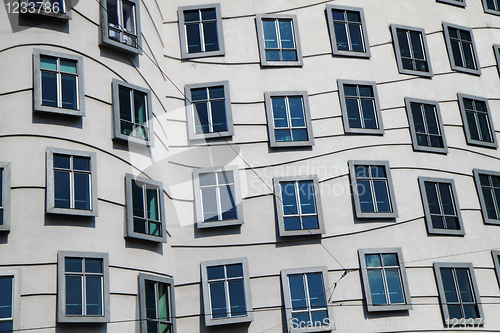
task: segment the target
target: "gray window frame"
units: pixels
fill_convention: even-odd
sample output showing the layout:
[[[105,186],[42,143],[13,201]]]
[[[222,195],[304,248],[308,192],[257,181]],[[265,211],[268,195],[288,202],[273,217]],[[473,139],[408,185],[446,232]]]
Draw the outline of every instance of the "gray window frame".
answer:
[[[498,148],[498,143],[494,126],[491,115],[491,110],[489,106],[488,99],[482,97],[465,94],[457,93],[458,102],[463,124],[467,145],[472,145],[491,148]],[[488,117],[487,117],[489,124],[490,134],[493,142],[488,142],[477,140],[472,139],[471,136],[470,131],[463,100],[465,98],[473,100],[477,100],[485,103],[486,108]]]
[[[390,27],[392,38],[395,55],[398,68],[400,74],[404,74],[421,76],[426,77],[433,77],[433,72],[430,59],[428,44],[427,45],[425,30],[422,28],[412,27],[403,25],[395,24],[391,24]],[[404,69],[403,67],[402,58],[400,50],[399,40],[397,36],[397,29],[402,30],[420,33],[421,39],[421,45],[428,68],[427,72],[415,70]]]
[[[366,23],[363,8],[359,7],[343,6],[339,5],[327,4],[326,7],[326,11],[329,31],[332,50],[333,55],[342,56],[356,57],[363,58],[370,58],[371,56],[370,48],[367,31],[366,30]],[[338,49],[337,45],[333,19],[332,10],[351,11],[359,13],[361,21],[361,29],[364,47],[365,51],[363,52],[340,50]]]
[[[439,296],[443,318],[446,325],[454,325],[458,323],[452,322],[453,318],[449,318],[449,314],[440,270],[442,268],[465,268],[469,270],[469,273],[471,285],[478,309],[480,317],[481,318],[473,319],[473,325],[480,325],[484,324],[484,313],[482,307],[478,286],[475,276],[473,264],[472,263],[450,262],[434,262],[433,265]]]
[[[239,176],[239,168],[235,165],[231,165],[227,166],[198,169],[193,171],[193,179],[195,218],[197,228],[201,229],[214,227],[218,227],[242,225],[244,223],[243,208],[241,193],[241,188]],[[234,197],[236,204],[237,219],[212,221],[206,222],[203,221],[203,205],[200,189],[199,174],[204,173],[215,173],[219,171],[233,172],[234,182]]]
[[[181,59],[189,59],[206,57],[219,56],[224,56],[225,54],[224,38],[222,22],[221,6],[219,2],[214,4],[204,4],[178,7],[178,25],[180,40]],[[216,19],[217,33],[219,46],[219,50],[215,51],[205,51],[193,53],[188,53],[187,42],[187,37],[185,27],[184,14],[183,16],[184,11],[195,10],[208,9],[210,8],[214,8],[216,12]]]
[[[288,147],[299,147],[314,146],[314,137],[312,127],[311,116],[307,91],[276,91],[272,92],[265,92],[264,95],[267,123],[269,138],[269,144],[271,148]],[[275,132],[272,102],[272,97],[295,97],[298,96],[302,97],[303,103],[306,128],[308,136],[308,141],[289,141],[277,142],[275,138]]]
[[[480,174],[491,176],[496,176],[500,177],[500,171],[493,171],[474,168],[473,171],[473,175],[477,190],[482,213],[483,217],[484,224],[493,225],[500,225],[500,219],[490,219],[488,216],[485,199],[482,190],[482,186],[480,180]],[[500,211],[500,207],[498,207],[499,212]]]
[[[466,0],[436,0],[436,2],[444,3],[461,7],[466,7]]]
[[[3,224],[0,225],[0,232],[9,232],[11,224],[11,162],[0,162],[0,168],[3,172],[2,186],[0,195],[2,195],[2,201],[3,207],[2,205],[3,215]]]
[[[84,79],[83,57],[81,56],[33,48],[33,110],[36,112],[40,112],[73,116],[77,116],[81,117],[85,116],[85,102]],[[42,91],[41,74],[40,57],[41,55],[72,60],[77,62],[77,74],[76,74],[78,82],[77,86],[78,92],[78,110],[64,108],[62,107],[46,106],[42,105]]]
[[[96,153],[92,152],[82,151],[67,149],[47,147],[46,156],[46,213],[51,214],[76,215],[81,216],[94,217],[98,216],[97,172]],[[68,208],[61,208],[55,207],[55,185],[53,165],[53,155],[56,154],[77,156],[90,158],[91,178],[91,210]]]
[[[261,66],[270,67],[303,67],[303,60],[300,41],[297,19],[297,15],[279,14],[256,14],[255,20],[257,28],[257,35],[259,50]],[[297,61],[267,61],[265,52],[266,50],[265,45],[263,25],[262,20],[271,19],[277,20],[282,19],[292,20],[293,30],[295,45],[295,49],[297,53]]]
[[[345,133],[356,134],[363,134],[384,135],[384,129],[380,107],[376,82],[372,81],[349,80],[339,79],[337,81],[340,104],[342,116],[343,125]],[[378,129],[356,128],[351,128],[349,125],[349,120],[346,103],[346,99],[344,89],[344,85],[371,86],[373,93],[374,97],[375,111],[375,115],[377,118]]]
[[[493,250],[491,251],[494,265],[495,271],[499,285],[500,285],[500,257],[499,259],[500,254],[500,250]]]
[[[356,218],[364,219],[367,218],[392,218],[394,219],[398,217],[398,213],[392,178],[389,162],[388,161],[374,160],[348,160],[349,174],[349,178],[350,180],[352,193],[354,201]],[[357,190],[357,184],[355,170],[355,166],[359,165],[378,166],[384,166],[385,168],[387,183],[387,189],[392,210],[392,212],[361,212],[361,205],[358,191]],[[373,200],[373,194],[372,197]]]
[[[411,138],[412,140],[413,151],[418,151],[438,153],[447,154],[449,150],[447,145],[441,113],[439,103],[440,102],[416,98],[405,97],[405,107],[408,119]],[[418,145],[417,135],[413,116],[411,108],[411,103],[432,105],[435,109],[436,120],[438,124],[439,130],[441,134],[441,138],[443,142],[443,148],[426,146],[422,146]],[[429,133],[424,133],[427,135]]]
[[[109,258],[108,253],[96,252],[68,251],[58,251],[57,272],[58,276],[57,291],[57,323],[77,323],[81,324],[88,323],[108,323],[110,320],[110,299]],[[66,299],[65,258],[67,257],[100,259],[102,259],[103,279],[103,306],[103,316],[80,316],[66,315]]]
[[[150,147],[154,147],[154,135],[153,120],[151,91],[142,87],[118,80],[119,79],[112,79],[112,97],[113,119],[113,138],[116,139],[146,145]],[[146,105],[147,109],[146,114],[148,118],[147,125],[149,129],[149,138],[146,140],[130,135],[121,134],[120,128],[121,130],[120,122],[121,120],[120,115],[119,86],[127,88],[133,91],[137,91],[146,95],[147,101]]]
[[[252,322],[254,318],[251,294],[248,263],[248,259],[245,257],[241,258],[227,259],[219,260],[205,261],[200,263],[201,277],[201,282],[203,298],[205,325],[208,326],[213,326],[227,324],[243,323]],[[209,290],[207,271],[207,267],[226,265],[230,265],[233,264],[242,264],[245,293],[245,298],[247,314],[246,316],[238,316],[226,318],[221,318],[211,319],[211,298]]]
[[[141,55],[142,53],[141,23],[140,16],[140,0],[126,0],[126,1],[134,4],[135,12],[136,35],[137,39],[137,47],[133,47],[129,45],[119,42],[109,38],[108,28],[107,0],[100,0],[100,34],[99,45],[112,49],[116,51],[123,52],[127,54],[132,56]],[[116,0],[121,1],[123,0]]]
[[[487,0],[482,0],[483,8],[485,13],[495,15],[500,15],[500,2],[497,0],[493,0],[497,6],[498,8],[497,10],[488,8],[487,4]]]
[[[296,236],[317,235],[325,233],[325,228],[324,219],[321,201],[320,189],[317,175],[313,175],[309,176],[296,176],[274,177],[273,180],[273,188],[275,195],[275,201],[276,213],[279,230],[279,234],[281,237],[286,236]],[[285,230],[284,221],[283,203],[281,197],[281,183],[286,181],[292,182],[305,181],[313,181],[314,197],[319,228],[317,229]]]
[[[163,182],[153,180],[127,173],[125,177],[126,219],[125,237],[140,239],[156,242],[165,243],[167,242],[165,209]],[[162,236],[157,236],[135,232],[134,229],[133,204],[132,180],[145,184],[151,187],[156,187],[158,190],[158,209],[160,217]]]
[[[426,177],[419,176],[418,179],[423,207],[424,211],[424,215],[428,233],[430,234],[443,235],[450,235],[463,236],[465,235],[465,231],[456,189],[454,180],[442,178]],[[429,207],[427,194],[425,188],[425,182],[437,183],[441,183],[450,185],[451,193],[454,206],[458,220],[460,229],[456,230],[452,229],[438,229],[433,226]]]
[[[31,8],[29,5],[30,2],[42,1],[44,0],[19,0],[20,10],[20,13],[24,15],[32,15],[51,18],[55,20],[59,20],[64,22],[72,19],[71,4],[71,0],[63,0],[63,7],[61,11],[61,9],[57,12],[51,10],[47,12],[42,8],[39,12],[37,8],[33,13],[28,11],[24,12],[21,11],[21,8],[25,8],[23,7],[26,6],[26,8]]]
[[[139,283],[139,295],[140,323],[140,333],[147,333],[147,325],[146,302],[146,295],[145,282],[150,281],[169,285],[170,295],[170,299],[169,300],[171,316],[172,326],[172,333],[177,333],[176,320],[175,297],[174,279],[166,277],[142,273],[139,273],[138,279]]]
[[[496,61],[497,66],[497,70],[500,77],[500,44],[493,44],[493,49]]]
[[[12,312],[13,332],[20,331],[21,313],[21,306],[20,302],[21,292],[21,270],[0,269],[0,277],[12,277]]]
[[[367,307],[368,312],[387,311],[391,311],[412,310],[412,306],[411,295],[407,278],[402,249],[403,248],[367,248],[359,249],[358,253],[360,265],[360,270]],[[368,269],[366,264],[365,255],[367,254],[397,254],[401,280],[401,285],[403,292],[405,303],[406,304],[373,305],[371,293],[371,288],[368,276]],[[384,286],[386,282],[384,278]]]
[[[467,27],[462,26],[445,22],[442,22],[443,28],[444,37],[449,59],[450,63],[451,69],[455,71],[462,72],[475,75],[481,75],[481,69],[477,51],[477,49],[472,29]],[[469,32],[471,37],[472,52],[473,58],[474,56],[475,69],[471,69],[469,68],[456,66],[454,61],[449,32],[448,28],[452,28],[462,30]]]
[[[212,138],[229,137],[234,135],[234,129],[230,94],[229,81],[218,81],[209,83],[189,84],[185,85],[185,94],[186,98],[185,102],[188,134],[188,139],[191,140],[205,139]],[[203,133],[195,134],[195,110],[192,101],[191,89],[216,87],[217,86],[224,86],[224,97],[226,113],[226,117],[227,131],[216,131],[209,133]]]
[[[335,321],[334,317],[333,306],[327,302],[327,308],[329,321],[329,325],[327,325],[316,327],[294,327],[292,320],[292,308],[290,286],[288,276],[291,275],[313,273],[321,273],[323,278],[323,290],[326,295],[330,287],[328,275],[328,268],[325,266],[320,266],[318,267],[313,267],[289,269],[281,270],[281,279],[284,303],[284,307],[287,325],[287,332],[293,333],[312,332],[329,332],[335,329]]]

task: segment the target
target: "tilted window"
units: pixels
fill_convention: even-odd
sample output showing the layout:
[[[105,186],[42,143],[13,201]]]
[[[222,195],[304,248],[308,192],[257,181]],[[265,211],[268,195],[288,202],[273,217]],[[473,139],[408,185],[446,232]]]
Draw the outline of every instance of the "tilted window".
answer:
[[[83,57],[38,49],[34,49],[34,110],[40,112],[45,112],[81,116],[85,116],[83,73]]]
[[[440,234],[463,235],[465,234],[459,205],[457,200],[457,196],[453,179],[432,178],[424,177],[418,177],[427,227],[429,234]]]
[[[485,224],[491,224],[500,225],[500,172],[496,171],[491,171],[478,169],[474,169],[473,172],[475,180],[484,221]]]
[[[500,285],[500,250],[492,250],[492,253],[493,261],[499,285]]]
[[[362,249],[358,250],[361,272],[368,311],[408,310],[412,308],[411,300],[401,248],[387,248],[385,249]]]
[[[335,330],[334,323],[333,309],[327,302],[329,284],[327,267],[313,267],[309,268],[281,270],[281,278],[285,304],[285,311],[288,330],[286,331],[295,333],[304,332],[321,332]]]
[[[429,58],[427,42],[424,29],[391,24],[391,31],[399,72],[403,74],[417,75],[431,77],[433,74]]]
[[[256,19],[260,57],[262,66],[302,66],[302,55],[301,51],[297,25],[297,19],[295,15],[271,15],[257,14]]]
[[[141,31],[139,9],[139,0],[100,0],[101,18],[101,44],[108,47],[134,55],[142,54],[141,43]]]
[[[0,162],[0,231],[9,231],[11,222],[11,164],[8,162]]]
[[[364,17],[364,13],[362,8],[334,5],[327,4],[326,9],[332,49],[334,55],[352,56],[370,58],[370,49],[366,31],[366,25]]]
[[[222,25],[221,8],[220,4],[206,4],[208,5],[185,6],[178,8],[178,18],[181,48],[181,56],[183,59],[212,56],[224,55],[224,40],[222,30]]]
[[[174,283],[173,279],[169,278],[140,273],[139,276],[139,293],[140,307],[141,329],[141,333],[155,333],[159,332],[166,333],[177,333],[175,305]]]
[[[275,197],[275,205],[276,205],[280,236],[304,235],[323,234],[325,230],[317,176],[304,177],[277,177],[273,178]]]
[[[0,270],[0,332],[12,332],[20,329],[20,271],[16,270]]]
[[[480,325],[484,323],[484,316],[479,293],[472,263],[450,263],[434,262],[434,268],[444,320],[446,325]]]
[[[357,218],[394,218],[398,217],[393,186],[390,171],[389,163],[384,161],[348,161],[349,166],[350,178],[352,187]]]
[[[480,75],[481,71],[472,32],[472,29],[469,28],[451,24],[443,23],[444,34],[451,66],[452,70],[460,71],[472,74]]]
[[[198,169],[193,172],[194,196],[195,200],[196,218],[198,228],[237,225],[243,224],[243,212],[241,200],[241,193],[237,166],[227,166],[223,168],[218,168]]]
[[[497,70],[500,77],[500,45],[496,44],[494,44],[493,47],[493,49],[495,56],[497,66]]]
[[[231,106],[231,102],[229,92],[229,81],[221,81],[217,82],[185,85],[186,103],[186,107],[188,126],[188,138],[191,140],[206,138],[217,138],[231,136],[234,134]]]
[[[47,153],[47,213],[52,213],[72,215],[93,216],[97,216],[97,191],[96,168],[96,157],[95,153],[77,151],[53,148],[48,148]]]
[[[248,266],[248,262],[246,258],[240,258],[238,259],[220,260],[205,262],[201,262],[201,270],[203,294],[205,321],[206,326],[247,322],[253,321],[253,311],[251,299]]]
[[[482,0],[484,11],[486,13],[497,15],[500,15],[500,1],[498,0]]]
[[[107,253],[79,252],[74,252],[60,251],[58,254],[58,323],[104,323],[109,322],[110,317],[109,310],[109,262]]]
[[[268,127],[270,147],[310,146],[314,145],[314,141],[307,92],[303,91],[296,91],[294,92],[268,92],[264,93]]]
[[[485,98],[458,93],[457,95],[465,133],[467,144],[493,148],[498,148],[495,131],[489,109],[488,100]]]
[[[114,134],[114,138],[137,143],[154,146],[153,116],[152,111],[151,92],[150,90],[114,79],[112,80],[113,99]]]
[[[131,174],[126,174],[125,183],[126,181],[126,196],[127,232],[125,236],[159,242],[166,242],[165,218],[163,192],[163,186],[161,182],[148,179],[141,177],[137,177]]]
[[[446,3],[449,4],[461,7],[466,7],[466,0],[436,0],[436,2]]]
[[[343,80],[337,80],[344,129],[345,133],[379,134],[383,134],[384,131],[380,109],[380,104],[378,100],[378,95],[375,82]]]
[[[410,131],[412,139],[413,149],[417,151],[422,151],[444,153],[448,152],[440,110],[438,102],[411,98],[405,98],[406,110],[410,127]]]

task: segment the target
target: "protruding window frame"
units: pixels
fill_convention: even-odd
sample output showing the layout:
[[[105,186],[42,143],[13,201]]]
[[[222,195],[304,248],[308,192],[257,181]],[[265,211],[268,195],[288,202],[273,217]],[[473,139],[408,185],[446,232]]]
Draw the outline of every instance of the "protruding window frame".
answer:
[[[403,25],[395,24],[391,24],[390,27],[392,38],[395,55],[398,68],[400,74],[404,74],[420,76],[425,77],[433,77],[433,72],[429,53],[429,49],[427,44],[425,30],[422,28],[412,27]],[[407,32],[418,32],[421,36],[420,40],[421,42],[420,44],[423,50],[424,55],[428,70],[427,72],[423,71],[413,70],[403,68],[402,56],[401,54],[398,36],[397,35],[397,30],[404,30]]]
[[[481,76],[481,68],[478,56],[477,49],[472,29],[467,27],[462,26],[445,22],[442,23],[445,42],[449,58],[451,69],[455,71],[460,72]],[[472,55],[474,58],[474,63],[476,68],[473,69],[465,67],[460,67],[456,65],[454,60],[450,37],[449,32],[449,28],[467,31],[471,35]]]
[[[487,0],[482,0],[483,8],[485,13],[499,16],[500,14],[500,2],[497,0],[493,0],[498,8],[499,9],[491,9],[488,7]]]
[[[175,296],[174,279],[166,277],[142,273],[139,273],[138,279],[139,283],[139,295],[140,323],[140,333],[148,333],[147,327],[148,323],[146,311],[146,281],[150,281],[163,284],[169,285],[169,300],[170,310],[172,329],[171,333],[177,333],[176,318],[175,300]]]
[[[260,59],[261,66],[266,67],[303,67],[303,60],[297,20],[297,15],[281,14],[256,14],[255,20],[257,28],[257,36],[259,49]],[[297,60],[293,61],[268,61],[266,57],[266,52],[264,36],[263,20],[275,20],[284,19],[292,21],[294,38],[295,44],[295,49],[297,54]]]
[[[204,4],[188,6],[184,6],[178,7],[178,25],[180,41],[181,59],[189,59],[206,57],[219,56],[224,56],[225,54],[224,38],[222,21],[221,6],[219,2],[214,4]],[[218,42],[219,50],[213,51],[205,51],[193,53],[188,53],[187,40],[187,36],[185,28],[184,11],[194,10],[209,9],[214,8],[216,12],[216,22]]]
[[[360,265],[360,269],[366,302],[368,312],[391,311],[412,310],[412,306],[411,295],[407,278],[403,255],[401,248],[364,248],[358,250],[358,253]],[[396,254],[398,258],[401,286],[403,290],[403,295],[405,302],[404,304],[398,304],[376,305],[373,304],[371,292],[371,286],[369,280],[365,256],[367,254]],[[387,282],[384,275],[384,287]]]
[[[436,0],[436,2],[444,3],[460,7],[466,7],[466,0]]]
[[[188,136],[188,140],[209,139],[214,138],[229,137],[234,135],[234,129],[230,94],[229,81],[219,81],[215,82],[194,84],[187,84],[185,87],[185,94],[186,98],[185,102],[186,106],[186,112]],[[191,91],[192,89],[217,87],[218,86],[223,86],[224,92],[224,100],[226,116],[227,131],[215,131],[207,133],[195,133],[195,108],[193,104]],[[213,125],[209,123],[209,127]]]
[[[113,119],[113,127],[114,139],[146,145],[150,147],[154,147],[154,132],[153,123],[152,100],[152,95],[150,90],[139,86],[128,83],[116,79],[112,79],[112,97]],[[121,87],[125,87],[133,92],[138,91],[138,92],[146,95],[146,116],[148,117],[147,124],[149,131],[149,138],[145,140],[132,135],[121,134],[121,120],[120,109],[119,88]]]
[[[241,193],[241,188],[239,176],[239,168],[235,165],[228,165],[230,166],[195,169],[193,173],[194,203],[195,203],[195,220],[197,228],[201,229],[215,227],[220,227],[241,225],[244,223],[243,208]],[[233,173],[234,183],[234,198],[236,206],[237,219],[212,221],[204,222],[203,211],[203,203],[200,188],[199,175],[205,173],[216,173],[222,171]]]
[[[371,58],[370,48],[367,31],[363,8],[359,7],[344,6],[340,5],[328,4],[326,6],[326,11],[332,51],[334,56],[343,56],[365,58]],[[364,47],[364,52],[360,52],[354,51],[339,50],[336,42],[337,38],[335,32],[332,10],[351,11],[359,13],[361,21],[361,29]]]
[[[4,224],[0,224],[0,232],[9,232],[11,225],[11,162],[0,162],[0,170],[2,170],[2,176],[3,174],[2,182],[2,186],[0,195],[2,196],[3,223]]]
[[[94,252],[68,251],[58,251],[57,272],[58,276],[57,291],[57,323],[77,323],[81,324],[88,323],[106,323],[110,322],[110,297],[109,258],[108,253]],[[65,258],[68,257],[79,258],[102,259],[103,280],[102,297],[103,302],[102,306],[103,312],[103,316],[75,315],[66,315],[66,285]]]
[[[500,177],[500,171],[493,171],[474,168],[473,171],[473,175],[475,182],[482,213],[483,219],[484,224],[493,225],[500,225],[500,217],[499,215],[499,219],[493,219],[489,218],[487,210],[486,203],[482,190],[482,186],[480,180],[480,175],[483,174],[489,176],[496,176]],[[499,212],[496,213],[500,215],[500,206],[498,207]]]
[[[93,152],[81,151],[69,149],[56,148],[48,147],[46,153],[46,212],[50,214],[77,215],[81,216],[94,217],[98,216],[97,172],[96,153]],[[90,169],[91,179],[90,183],[91,187],[91,195],[90,199],[91,209],[89,210],[70,208],[65,208],[55,207],[55,185],[53,161],[53,155],[56,154],[75,156],[90,158]]]
[[[21,315],[21,306],[20,302],[21,292],[21,270],[1,269],[0,272],[0,278],[5,277],[12,277],[12,316],[13,332],[20,331]]]
[[[254,318],[251,294],[248,263],[248,259],[245,257],[243,258],[225,259],[221,260],[205,261],[200,263],[201,275],[201,281],[204,310],[205,326],[211,326],[252,322]],[[211,318],[211,297],[209,287],[207,269],[208,267],[217,266],[225,266],[233,264],[241,264],[243,271],[243,282],[245,291],[245,301],[247,314],[244,316],[240,316],[221,318]]]
[[[166,243],[167,241],[165,209],[163,183],[159,181],[152,180],[147,178],[133,175],[127,173],[125,177],[125,186],[126,208],[126,229],[125,237],[133,238],[162,243]],[[158,191],[158,213],[160,214],[161,234],[160,236],[156,236],[149,234],[142,233],[134,231],[133,201],[132,180],[145,184],[150,187],[155,187]]]
[[[271,148],[290,147],[303,147],[314,146],[314,137],[312,127],[311,116],[307,91],[276,91],[272,92],[265,92],[264,95],[267,123],[269,138],[269,144]],[[273,105],[272,104],[272,98],[277,97],[297,97],[299,96],[302,98],[304,115],[305,124],[308,137],[308,140],[302,141],[276,141],[275,133]]]
[[[457,95],[460,112],[462,118],[463,126],[465,134],[467,144],[471,145],[484,147],[498,149],[498,143],[494,126],[491,115],[491,110],[489,106],[488,99],[483,97],[475,96],[466,94],[458,93]],[[489,142],[485,141],[472,139],[470,132],[469,124],[467,118],[464,102],[463,100],[464,98],[483,102],[485,105],[487,114],[487,118],[491,137],[493,141]]]

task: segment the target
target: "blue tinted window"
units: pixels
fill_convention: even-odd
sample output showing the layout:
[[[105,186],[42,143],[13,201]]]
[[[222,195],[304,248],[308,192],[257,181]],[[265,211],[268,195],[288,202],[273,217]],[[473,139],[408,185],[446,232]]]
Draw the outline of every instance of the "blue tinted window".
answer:
[[[187,41],[187,49],[188,53],[198,53],[202,52],[219,51],[219,47],[216,12],[215,8],[207,8],[209,9],[193,10],[184,11],[184,15],[185,29]]]

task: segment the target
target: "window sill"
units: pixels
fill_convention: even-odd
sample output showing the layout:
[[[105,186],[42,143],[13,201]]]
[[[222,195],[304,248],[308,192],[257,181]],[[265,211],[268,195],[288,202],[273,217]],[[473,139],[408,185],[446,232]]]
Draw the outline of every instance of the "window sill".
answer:
[[[116,51],[123,52],[129,55],[133,56],[142,55],[142,51],[140,47],[141,47],[140,38],[138,37],[139,41],[138,42],[138,47],[133,47],[128,45],[108,38],[104,38],[100,44],[100,46]],[[107,30],[106,32],[106,36],[107,34]]]
[[[97,217],[98,215],[97,209],[89,210],[78,209],[62,208],[51,207],[47,206],[46,210],[47,214],[57,214],[61,215],[80,216],[93,217]]]
[[[412,305],[411,304],[407,304],[387,305],[373,305],[367,304],[367,308],[368,312],[390,311],[405,311],[413,309]]]
[[[221,221],[205,222],[197,222],[197,228],[200,229],[210,228],[219,227],[234,226],[238,226],[244,224],[243,220],[241,219],[237,219],[233,220],[225,220]]]

